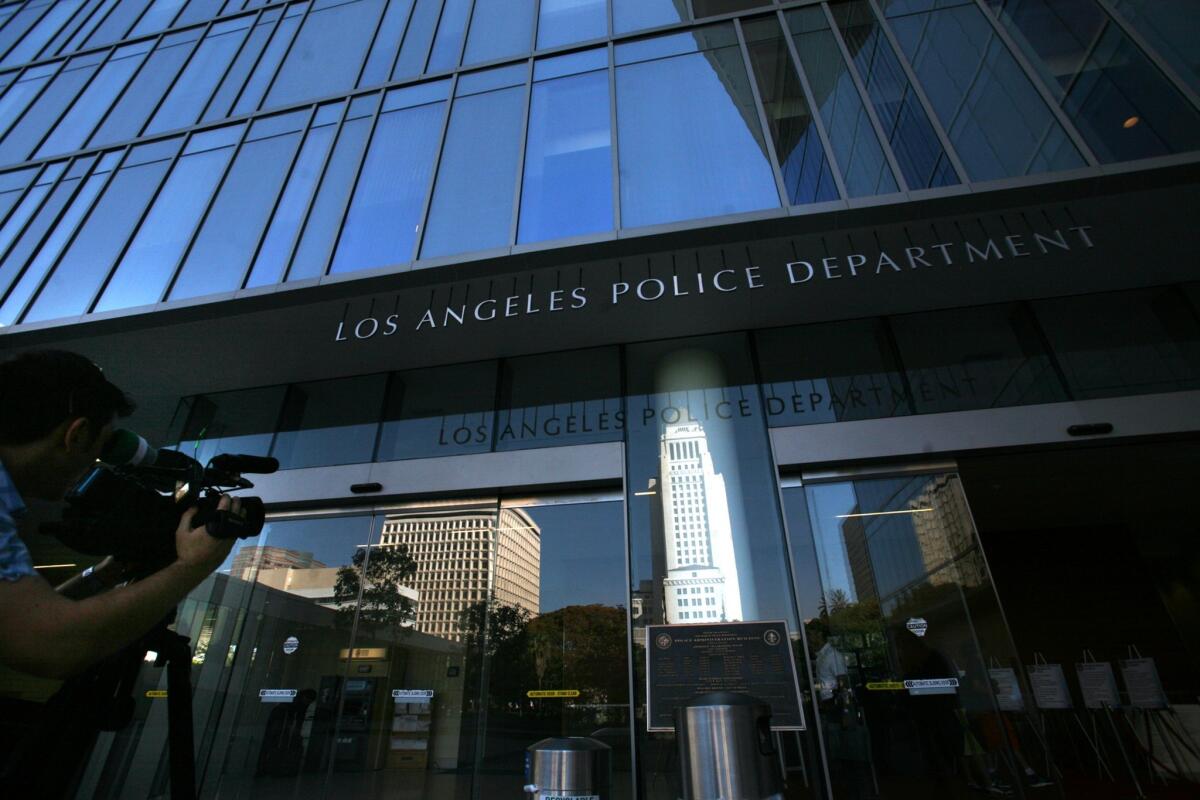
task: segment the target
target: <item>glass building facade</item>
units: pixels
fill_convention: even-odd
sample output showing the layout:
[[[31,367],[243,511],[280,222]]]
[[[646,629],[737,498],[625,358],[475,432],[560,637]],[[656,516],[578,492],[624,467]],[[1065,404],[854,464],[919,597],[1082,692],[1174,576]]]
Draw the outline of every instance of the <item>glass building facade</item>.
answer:
[[[181,605],[174,626],[193,646],[194,749],[200,797],[522,798],[524,748],[545,736],[588,735],[612,747],[613,798],[664,800],[681,796],[675,737],[648,725],[647,626],[781,621],[794,654],[806,727],[773,734],[789,798],[1186,797],[1200,785],[1200,534],[1185,498],[1200,469],[1200,237],[1193,219],[1200,168],[1200,7],[1180,0],[27,0],[0,5],[0,351],[57,345],[89,354],[141,401],[130,426],[203,462],[226,452],[275,457],[280,472],[254,478],[269,520]],[[90,740],[59,789],[76,798],[147,798],[168,791],[166,673],[146,663],[133,686],[133,723]],[[57,686],[0,671],[0,697],[31,720]],[[50,581],[93,562],[46,537],[29,538]],[[954,690],[930,696],[905,685],[953,678]]]

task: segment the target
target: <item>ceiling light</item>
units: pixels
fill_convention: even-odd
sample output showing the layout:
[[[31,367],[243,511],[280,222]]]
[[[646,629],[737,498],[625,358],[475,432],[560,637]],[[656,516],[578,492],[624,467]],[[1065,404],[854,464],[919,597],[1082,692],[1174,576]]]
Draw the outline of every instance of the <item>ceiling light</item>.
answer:
[[[1134,127],[1140,123],[1140,117],[1135,115],[1129,117],[1124,121],[1123,126],[1126,129],[1130,129]]]

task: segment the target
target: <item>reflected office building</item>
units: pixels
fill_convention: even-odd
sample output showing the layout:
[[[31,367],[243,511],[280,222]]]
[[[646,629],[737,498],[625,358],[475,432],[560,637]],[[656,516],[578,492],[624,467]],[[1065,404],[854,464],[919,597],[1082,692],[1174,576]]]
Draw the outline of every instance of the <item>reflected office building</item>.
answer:
[[[82,352],[138,402],[123,426],[205,463],[223,452],[275,458],[277,472],[245,475],[266,505],[267,523],[181,604],[174,627],[191,641],[197,800],[523,800],[525,748],[544,737],[590,736],[612,748],[613,800],[674,800],[683,795],[674,735],[647,728],[651,626],[785,624],[808,726],[774,739],[790,800],[1012,797],[1021,800],[1177,800],[1200,792],[1200,538],[1193,489],[1200,477],[1200,11],[1197,0],[0,0],[0,357],[43,347]],[[169,793],[166,676],[141,660],[128,727],[82,736],[74,757],[57,735],[45,779],[73,785],[22,795],[135,800]],[[0,735],[21,742],[57,684],[0,670]],[[52,585],[95,562],[47,536],[22,534]],[[1084,652],[1116,678],[1111,723],[1087,707]],[[1061,667],[1073,711],[1046,707],[1042,664]],[[927,680],[941,693],[911,693],[906,682]]]

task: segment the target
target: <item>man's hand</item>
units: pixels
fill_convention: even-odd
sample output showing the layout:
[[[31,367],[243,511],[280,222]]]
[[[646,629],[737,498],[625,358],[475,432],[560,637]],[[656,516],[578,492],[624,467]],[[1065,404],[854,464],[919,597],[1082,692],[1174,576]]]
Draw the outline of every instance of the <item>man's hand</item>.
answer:
[[[194,507],[184,512],[176,532],[177,562],[201,575],[206,575],[216,569],[228,555],[234,543],[234,539],[219,539],[209,534],[204,526],[194,527],[192,521],[198,509]],[[217,511],[227,511],[235,515],[241,515],[241,500],[226,495],[221,497],[217,507]]]

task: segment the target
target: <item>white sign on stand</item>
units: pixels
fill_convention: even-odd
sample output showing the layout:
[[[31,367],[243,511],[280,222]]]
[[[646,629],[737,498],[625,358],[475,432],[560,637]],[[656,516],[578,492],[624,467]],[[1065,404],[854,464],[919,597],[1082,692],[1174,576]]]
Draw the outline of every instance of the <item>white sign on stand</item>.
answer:
[[[1028,666],[1030,685],[1038,708],[1050,710],[1072,709],[1072,703],[1069,691],[1061,664],[1036,663]]]
[[[1148,709],[1165,709],[1170,706],[1153,658],[1142,658],[1138,657],[1119,661],[1122,677],[1129,695],[1131,705],[1137,708]]]
[[[988,670],[998,708],[1003,711],[1024,711],[1024,703],[1019,681],[1015,670],[1007,667],[993,667]]]
[[[291,689],[260,689],[259,696],[261,702],[268,703],[289,703],[294,702],[299,690]]]
[[[428,704],[432,702],[434,694],[434,690],[415,690],[395,689],[390,693],[395,702]]]
[[[1113,708],[1120,708],[1120,696],[1111,663],[1090,661],[1076,664],[1076,670],[1085,707],[1090,709]]]

